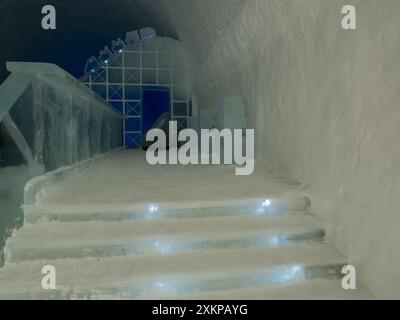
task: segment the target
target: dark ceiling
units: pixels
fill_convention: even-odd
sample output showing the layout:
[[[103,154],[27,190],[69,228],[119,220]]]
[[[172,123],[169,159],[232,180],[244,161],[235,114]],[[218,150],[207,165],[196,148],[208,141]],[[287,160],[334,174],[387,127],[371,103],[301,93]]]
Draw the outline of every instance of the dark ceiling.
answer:
[[[120,37],[124,40],[126,32],[149,26],[155,28],[158,35],[169,36],[177,39],[176,32],[169,27],[164,18],[157,15],[160,11],[146,4],[146,0],[49,0],[45,1],[39,0],[0,0],[0,82],[6,78],[5,61],[34,61],[55,63],[77,77],[81,76],[87,58],[93,55],[98,56],[99,50],[116,38]],[[55,6],[57,14],[57,30],[43,30],[41,26],[42,15],[41,10],[46,3]]]

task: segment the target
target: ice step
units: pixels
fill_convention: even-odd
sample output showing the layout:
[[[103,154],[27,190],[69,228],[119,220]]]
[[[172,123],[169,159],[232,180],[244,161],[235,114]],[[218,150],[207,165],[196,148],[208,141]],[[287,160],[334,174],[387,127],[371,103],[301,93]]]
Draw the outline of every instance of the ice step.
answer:
[[[29,292],[16,292],[3,295],[0,294],[0,299],[88,299],[103,299],[114,300],[127,299],[162,300],[195,300],[199,301],[206,300],[236,300],[240,301],[253,300],[296,300],[300,299],[305,300],[361,300],[374,299],[374,296],[365,289],[359,285],[355,290],[344,290],[341,285],[341,281],[324,279],[310,279],[312,280],[296,283],[291,283],[283,285],[262,285],[237,289],[214,291],[195,291],[180,295],[158,292],[143,292],[140,294],[136,291],[126,287],[122,290],[117,288],[99,289],[69,288],[59,289],[48,291],[40,290],[36,290]]]
[[[24,207],[25,219],[26,223],[34,223],[42,221],[58,221],[62,222],[85,221],[110,221],[133,220],[144,220],[156,218],[174,219],[185,218],[195,218],[219,216],[231,216],[261,214],[268,214],[293,213],[307,211],[310,205],[310,200],[306,197],[300,197],[289,199],[280,198],[272,199],[257,199],[230,201],[224,201],[193,203],[181,203],[179,208],[176,203],[150,204],[139,204],[119,207],[114,205],[114,206],[98,208],[94,211],[93,206],[81,206],[66,205],[49,206],[33,205]]]
[[[276,246],[309,241],[322,241],[325,234],[321,223],[306,213],[296,215],[263,215],[183,219],[160,219],[145,221],[100,222],[56,222],[33,224],[26,225],[23,229],[15,233],[6,243],[5,254],[7,262],[14,262],[38,259],[49,259],[91,257],[100,257],[154,253],[170,254],[194,250],[229,249]]]
[[[331,246],[324,244],[301,244],[297,245],[275,248],[260,248],[219,251],[198,251],[179,254],[163,255],[157,254],[127,257],[66,259],[15,263],[8,263],[0,272],[0,284],[3,297],[16,296],[27,293],[38,294],[42,293],[41,284],[42,275],[41,270],[44,265],[51,265],[55,267],[57,272],[57,285],[62,294],[77,294],[81,293],[105,295],[118,293],[118,297],[140,298],[151,294],[174,295],[189,294],[193,292],[230,290],[267,285],[295,283],[307,281],[317,278],[337,279],[341,276],[340,271],[345,262],[344,258]]]
[[[369,292],[362,287],[358,285],[355,290],[345,290],[342,288],[341,281],[324,279],[315,279],[309,281],[287,285],[279,286],[264,286],[249,288],[232,290],[194,293],[178,296],[172,296],[166,297],[160,296],[152,299],[160,299],[165,298],[170,299],[193,300],[281,300],[295,300],[299,299],[306,300],[359,300],[372,299],[373,297]]]
[[[252,269],[246,271],[252,275],[246,274],[217,273],[211,274],[199,273],[190,275],[180,274],[157,282],[148,280],[132,281],[116,284],[103,285],[99,284],[90,285],[67,285],[59,286],[54,290],[44,290],[36,286],[29,289],[17,287],[7,292],[0,292],[0,299],[117,299],[171,300],[175,299],[216,300],[277,299],[361,299],[372,298],[364,288],[358,286],[357,291],[347,291],[341,288],[340,273],[341,265],[331,264],[333,265],[322,265],[313,267],[283,266],[268,270]]]

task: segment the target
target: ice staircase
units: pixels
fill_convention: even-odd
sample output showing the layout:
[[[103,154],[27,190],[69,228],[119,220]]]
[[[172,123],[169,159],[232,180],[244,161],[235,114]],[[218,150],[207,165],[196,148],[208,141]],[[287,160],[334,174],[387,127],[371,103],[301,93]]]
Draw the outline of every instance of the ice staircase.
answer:
[[[324,225],[307,212],[311,202],[305,197],[290,199],[270,199],[245,201],[239,205],[228,205],[222,201],[220,205],[164,209],[160,206],[151,206],[145,211],[73,214],[53,214],[49,212],[38,214],[26,215],[26,225],[9,239],[5,248],[6,264],[0,271],[0,298],[33,299],[357,299],[366,298],[367,294],[360,288],[354,291],[343,290],[341,286],[342,268],[346,263],[346,259],[324,240],[325,236]],[[56,290],[44,290],[41,285],[42,269],[46,264],[56,268]]]

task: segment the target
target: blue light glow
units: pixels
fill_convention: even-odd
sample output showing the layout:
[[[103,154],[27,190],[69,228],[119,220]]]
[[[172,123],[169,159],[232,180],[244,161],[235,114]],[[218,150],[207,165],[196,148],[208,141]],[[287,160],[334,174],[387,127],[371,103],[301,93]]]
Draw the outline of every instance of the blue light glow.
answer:
[[[269,207],[271,204],[271,200],[269,199],[265,199],[262,203],[263,207]]]
[[[159,207],[157,205],[151,204],[149,208],[149,211],[152,213],[157,212],[159,211]]]
[[[296,265],[296,266],[289,267],[282,275],[281,278],[282,282],[286,282],[291,281],[300,280],[303,274],[302,271],[303,270],[300,266]]]
[[[174,252],[174,248],[169,244],[165,242],[155,241],[154,242],[154,246],[156,250],[160,253],[167,254],[173,253]]]
[[[280,244],[280,240],[278,236],[272,236],[265,239],[265,244],[271,247],[276,247]]]

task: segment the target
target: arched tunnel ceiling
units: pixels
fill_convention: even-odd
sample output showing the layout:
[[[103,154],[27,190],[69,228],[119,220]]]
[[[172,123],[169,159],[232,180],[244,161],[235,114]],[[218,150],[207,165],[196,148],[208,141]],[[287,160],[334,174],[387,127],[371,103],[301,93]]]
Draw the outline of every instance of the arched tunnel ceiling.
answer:
[[[87,58],[93,55],[97,55],[99,50],[114,39],[118,37],[124,38],[126,32],[148,26],[153,27],[159,35],[173,37],[181,40],[191,56],[191,60],[197,63],[206,57],[207,53],[218,38],[244,5],[252,0],[89,0],[55,0],[51,1],[35,0],[0,0],[0,39],[2,46],[0,53],[0,78],[1,82],[6,78],[5,62],[13,60],[22,61],[35,61],[55,63],[76,76],[80,76]],[[41,28],[41,8],[47,4],[55,5],[57,12],[57,30],[46,31]]]
[[[210,50],[222,35],[226,29],[234,22],[236,16],[240,13],[244,6],[252,2],[252,0],[160,0],[150,0],[146,3],[162,3],[163,14],[168,18],[169,23],[174,29],[191,56],[193,63],[198,64],[202,62],[207,56]]]
[[[126,32],[144,27],[151,26],[156,29],[159,34],[177,38],[176,33],[172,27],[165,23],[165,19],[160,19],[155,11],[143,1],[121,0],[55,0],[51,1],[35,0],[24,0],[20,1],[10,0],[0,0],[0,10],[1,14],[0,25],[0,38],[3,48],[0,54],[2,76],[4,80],[4,62],[9,60],[38,61],[56,63],[76,76],[80,76],[87,58],[93,55],[97,56],[100,49],[118,37],[124,38]],[[46,31],[41,28],[41,8],[48,3],[56,6],[57,16],[57,30]]]

